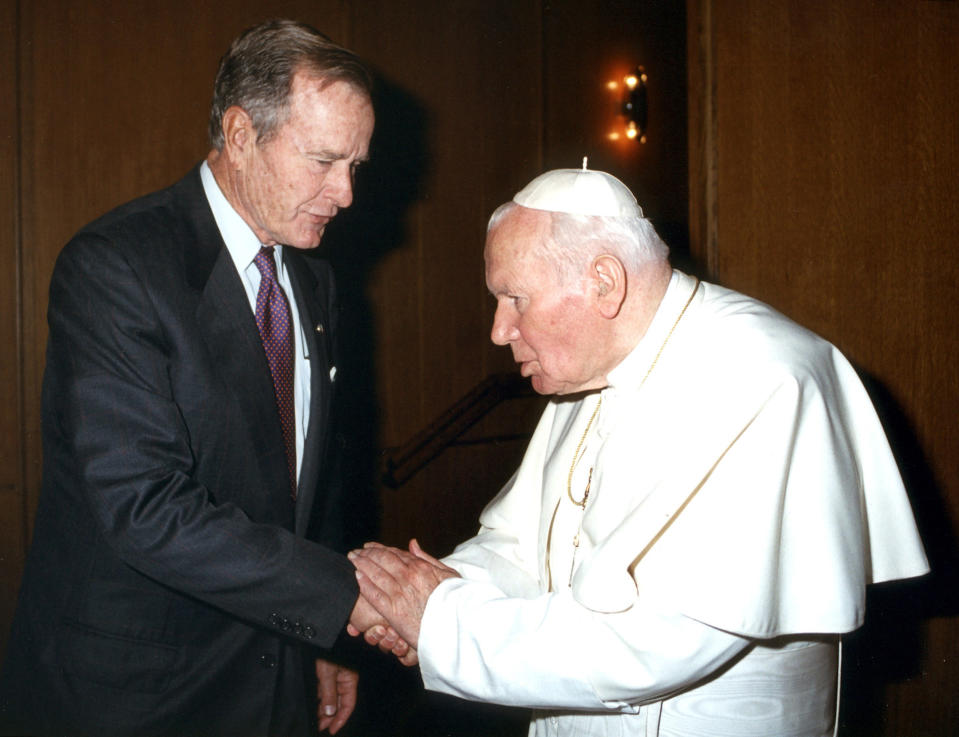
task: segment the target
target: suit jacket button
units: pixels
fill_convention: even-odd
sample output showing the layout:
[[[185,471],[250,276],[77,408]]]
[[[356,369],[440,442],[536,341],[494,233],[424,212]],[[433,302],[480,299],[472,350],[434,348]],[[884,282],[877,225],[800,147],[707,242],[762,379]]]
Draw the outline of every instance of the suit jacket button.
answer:
[[[275,627],[279,625],[280,621],[280,617],[276,612],[270,614],[268,621],[270,625]]]
[[[285,632],[289,632],[292,627],[291,622],[286,618],[282,618],[280,625],[281,630]]]
[[[311,639],[315,637],[316,632],[312,625],[307,624],[304,628],[303,633],[307,639]]]
[[[260,663],[262,667],[270,669],[277,667],[277,659],[275,655],[271,653],[263,653],[260,657]]]

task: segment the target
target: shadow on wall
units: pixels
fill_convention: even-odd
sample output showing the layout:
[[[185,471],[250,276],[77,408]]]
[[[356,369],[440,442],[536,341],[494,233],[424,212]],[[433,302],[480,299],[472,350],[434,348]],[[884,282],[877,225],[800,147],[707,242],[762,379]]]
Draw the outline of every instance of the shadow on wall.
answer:
[[[959,547],[943,500],[944,496],[906,415],[887,389],[874,378],[860,371],[860,375],[879,415],[902,474],[931,567],[931,574],[920,578],[871,586],[867,591],[865,626],[844,638],[843,675],[840,732],[844,737],[865,737],[882,732],[886,705],[884,690],[886,685],[921,676],[922,649],[926,646],[922,636],[922,622],[931,618],[956,616],[959,612]]]
[[[342,465],[342,479],[350,490],[351,508],[345,511],[344,526],[350,547],[380,536],[380,512],[378,500],[378,451],[379,421],[376,376],[375,320],[367,295],[371,275],[383,259],[407,241],[407,215],[419,197],[429,165],[427,116],[421,102],[380,74],[376,74],[374,92],[376,126],[371,146],[370,161],[358,170],[353,205],[331,222],[322,255],[330,260],[335,270],[340,304],[337,413],[337,455]]]

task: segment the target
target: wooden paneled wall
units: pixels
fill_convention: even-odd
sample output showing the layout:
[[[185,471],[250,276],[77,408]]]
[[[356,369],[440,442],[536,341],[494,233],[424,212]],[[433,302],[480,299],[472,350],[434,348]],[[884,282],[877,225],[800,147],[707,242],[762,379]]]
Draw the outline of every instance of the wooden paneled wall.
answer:
[[[0,258],[7,266],[7,274],[0,281],[0,426],[0,587],[0,637],[4,643],[12,616],[15,594],[23,564],[26,527],[22,465],[25,461],[22,451],[23,440],[21,374],[22,346],[20,340],[20,279],[16,276],[20,271],[19,256],[19,155],[17,135],[18,105],[17,75],[0,72],[0,97],[13,103],[0,106]],[[17,10],[13,3],[0,4],[0,70],[14,70],[17,65]]]
[[[692,250],[714,279],[765,300],[834,342],[860,370],[880,411],[904,475],[935,572],[916,583],[882,587],[871,593],[865,629],[848,639],[843,735],[934,737],[957,734],[959,710],[955,696],[959,675],[959,555],[959,464],[955,428],[959,412],[959,334],[954,317],[959,274],[955,253],[959,228],[959,3],[855,0],[827,3],[781,0],[727,3],[716,0],[688,1],[690,97],[690,225]]]

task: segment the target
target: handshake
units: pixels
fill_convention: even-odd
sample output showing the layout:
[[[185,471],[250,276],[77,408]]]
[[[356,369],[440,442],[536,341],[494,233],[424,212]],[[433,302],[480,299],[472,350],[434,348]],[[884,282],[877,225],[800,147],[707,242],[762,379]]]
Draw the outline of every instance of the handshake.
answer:
[[[418,662],[417,651],[421,622],[429,596],[442,581],[459,575],[456,571],[424,552],[415,539],[410,541],[408,551],[384,546],[378,543],[368,543],[361,549],[350,552],[348,557],[355,567],[360,593],[347,626],[348,633],[354,637],[362,635],[367,643],[396,656],[405,665],[412,666]]]

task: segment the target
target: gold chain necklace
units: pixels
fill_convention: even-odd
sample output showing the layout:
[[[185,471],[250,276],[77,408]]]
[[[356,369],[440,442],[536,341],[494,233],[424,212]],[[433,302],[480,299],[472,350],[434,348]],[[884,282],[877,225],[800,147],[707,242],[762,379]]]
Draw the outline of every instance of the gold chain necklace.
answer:
[[[598,415],[602,404],[602,394],[575,449],[567,478],[566,490],[568,499],[581,510],[581,514],[577,531],[572,541],[573,549],[568,585],[570,588],[575,567],[576,554],[579,548],[583,517],[590,491],[593,467],[590,467],[586,486],[582,500],[578,502],[573,496],[571,490],[571,483],[575,468],[585,452],[583,446],[594,421]],[[690,295],[659,348],[645,375],[638,386],[637,390],[643,386],[655,367],[667,344],[698,290],[701,281],[697,278],[693,289]],[[552,591],[551,571],[549,566],[550,552],[553,525],[561,502],[561,498],[557,503],[551,519],[547,541],[546,561],[549,590]]]
[[[592,468],[590,468],[589,477],[582,501],[577,501],[573,498],[571,490],[571,482],[574,471],[581,457],[580,453],[590,429],[600,410],[602,403],[602,395],[599,400],[591,416],[575,450],[573,456],[573,461],[570,467],[567,479],[566,489],[568,497],[573,504],[584,509],[587,501],[591,482]]]

